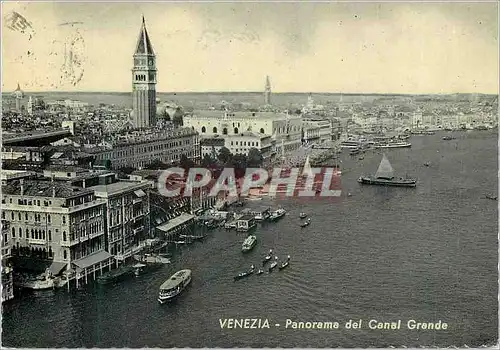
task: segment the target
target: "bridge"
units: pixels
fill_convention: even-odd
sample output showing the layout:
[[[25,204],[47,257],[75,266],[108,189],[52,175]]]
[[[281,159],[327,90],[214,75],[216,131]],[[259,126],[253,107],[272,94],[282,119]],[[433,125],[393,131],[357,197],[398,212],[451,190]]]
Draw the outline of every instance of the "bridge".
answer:
[[[27,146],[27,147],[48,145],[51,143],[72,135],[69,129],[62,129],[48,132],[35,132],[19,134],[10,135],[6,134],[3,135],[2,146]]]

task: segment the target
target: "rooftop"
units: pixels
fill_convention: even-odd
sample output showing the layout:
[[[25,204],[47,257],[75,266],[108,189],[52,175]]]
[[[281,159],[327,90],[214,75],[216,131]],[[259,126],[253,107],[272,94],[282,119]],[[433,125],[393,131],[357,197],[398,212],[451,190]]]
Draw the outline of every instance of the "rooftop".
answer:
[[[134,182],[130,181],[121,181],[110,184],[104,185],[91,186],[87,188],[99,193],[106,193],[108,196],[128,190],[139,189],[149,182],[143,181],[139,182],[135,181]]]
[[[299,117],[295,116],[287,115],[282,113],[268,112],[260,112],[238,111],[228,111],[228,112],[212,110],[199,110],[195,111],[193,116],[186,116],[185,119],[194,118],[192,119],[201,118],[222,118],[233,119],[237,118],[244,119],[260,119],[277,120],[281,120],[288,117]]]
[[[1,187],[4,194],[21,196],[21,182],[23,186],[23,196],[36,197],[53,197],[53,190],[55,190],[55,198],[67,198],[76,197],[87,194],[91,194],[94,192],[89,189],[85,189],[58,182],[57,185],[50,181],[38,180],[16,180],[11,183]]]

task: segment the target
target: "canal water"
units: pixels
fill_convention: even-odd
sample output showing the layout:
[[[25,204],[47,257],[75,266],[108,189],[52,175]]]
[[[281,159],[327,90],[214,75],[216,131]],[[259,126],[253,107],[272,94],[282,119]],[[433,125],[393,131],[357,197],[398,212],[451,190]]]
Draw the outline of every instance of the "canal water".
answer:
[[[497,202],[483,198],[485,193],[497,193],[497,134],[493,132],[455,133],[456,140],[442,141],[443,134],[411,137],[412,149],[389,149],[386,153],[397,174],[418,176],[418,185],[415,189],[360,186],[355,180],[362,174],[375,173],[382,156],[379,152],[366,153],[363,160],[343,154],[342,198],[306,201],[293,199],[270,202],[272,206],[282,205],[289,213],[280,222],[264,224],[256,229],[258,244],[251,253],[241,254],[241,246],[244,236],[233,231],[215,230],[204,241],[180,248],[175,252],[171,264],[151,274],[113,285],[91,285],[74,292],[56,291],[26,293],[3,306],[2,337],[4,346],[13,347],[355,347],[477,346],[497,343],[498,316],[497,309],[498,223]],[[193,284],[172,304],[159,305],[157,301],[158,288],[165,279],[183,267],[193,270]],[[234,282],[233,277],[253,264],[258,265],[271,247],[280,258],[291,255],[291,264],[287,269]],[[227,318],[257,318],[269,320],[270,329],[221,329],[220,321]],[[286,319],[307,322],[339,322],[340,329],[285,329]],[[405,323],[411,319],[421,322],[446,322],[447,330],[408,330]],[[371,319],[384,322],[402,321],[401,330],[372,330],[367,327]],[[299,215],[302,210],[310,215],[313,224],[301,229]],[[360,329],[344,329],[344,323],[350,320],[364,320]]]

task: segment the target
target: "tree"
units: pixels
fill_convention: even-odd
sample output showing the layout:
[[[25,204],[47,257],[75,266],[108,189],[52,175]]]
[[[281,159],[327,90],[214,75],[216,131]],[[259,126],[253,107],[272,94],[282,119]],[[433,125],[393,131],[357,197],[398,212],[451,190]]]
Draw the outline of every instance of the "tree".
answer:
[[[225,147],[223,147],[219,150],[218,159],[222,164],[225,164],[231,161],[232,157],[232,155],[229,149]]]
[[[206,168],[213,166],[216,162],[216,160],[209,154],[205,154],[205,155],[202,160],[201,165]]]
[[[247,166],[256,168],[257,167],[261,167],[263,163],[263,157],[261,153],[258,149],[254,148],[251,148],[248,153],[247,162]]]
[[[194,167],[194,162],[185,155],[183,154],[182,153],[179,164],[181,168],[186,169],[184,170],[189,170],[189,169]]]
[[[163,119],[166,121],[171,121],[171,118],[169,114],[168,114],[166,110],[164,110],[162,114]]]
[[[158,159],[156,159],[146,166],[145,165],[145,169],[153,170],[160,169],[164,169],[168,168],[167,164],[164,163]]]

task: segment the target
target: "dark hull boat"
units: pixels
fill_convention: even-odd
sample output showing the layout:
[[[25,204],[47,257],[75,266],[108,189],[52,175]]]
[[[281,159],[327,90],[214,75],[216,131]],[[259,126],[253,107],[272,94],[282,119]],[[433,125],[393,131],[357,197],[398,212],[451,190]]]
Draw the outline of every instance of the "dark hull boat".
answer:
[[[497,196],[489,195],[485,195],[485,198],[492,200],[496,200],[495,201],[497,200]]]
[[[394,172],[392,166],[387,158],[384,154],[380,164],[377,171],[375,175],[363,176],[359,177],[358,180],[359,183],[369,185],[387,186],[402,187],[416,187],[417,180],[410,178],[402,178],[396,179],[394,176]]]
[[[118,268],[105,273],[97,278],[97,282],[100,284],[105,284],[122,281],[134,275],[135,273],[134,268],[131,266],[126,266],[126,265]]]
[[[253,274],[254,272],[254,270],[250,270],[250,271],[240,273],[236,276],[234,277],[234,281],[236,281],[247,277]]]
[[[416,182],[418,182],[414,179],[401,179],[397,180],[393,179],[389,179],[377,178],[373,176],[367,176],[365,177],[360,177],[358,180],[359,183],[369,185],[389,186],[402,187],[416,187]]]

